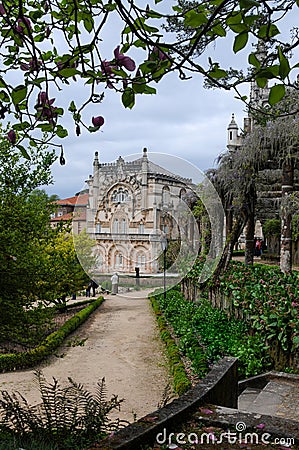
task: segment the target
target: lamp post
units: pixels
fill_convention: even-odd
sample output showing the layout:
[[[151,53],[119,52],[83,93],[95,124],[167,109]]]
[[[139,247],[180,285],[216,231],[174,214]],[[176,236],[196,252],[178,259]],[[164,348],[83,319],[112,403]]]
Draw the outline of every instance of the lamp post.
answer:
[[[163,252],[163,288],[164,302],[166,299],[166,253],[168,245],[168,241],[166,236],[163,236],[161,240],[161,245]]]

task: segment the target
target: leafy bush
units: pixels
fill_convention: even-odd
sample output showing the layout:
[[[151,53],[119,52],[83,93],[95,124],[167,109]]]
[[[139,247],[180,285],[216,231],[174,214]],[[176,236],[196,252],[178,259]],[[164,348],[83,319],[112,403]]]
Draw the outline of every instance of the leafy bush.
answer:
[[[231,262],[229,269],[220,278],[218,285],[220,291],[230,298],[234,306],[242,310],[248,317],[250,327],[264,336],[265,341],[270,345],[273,343],[278,342],[283,350],[287,352],[294,352],[298,350],[299,346],[299,277],[297,271],[287,275],[282,273],[278,267],[262,265],[258,264],[250,267],[238,262]]]
[[[108,402],[104,378],[98,382],[94,395],[86,390],[83,385],[79,384],[68,378],[69,384],[65,387],[61,387],[58,381],[54,378],[52,384],[47,382],[41,372],[36,372],[42,403],[34,407],[30,406],[25,398],[19,393],[10,393],[1,390],[0,403],[0,411],[3,418],[2,423],[2,434],[20,439],[25,443],[34,440],[39,440],[44,443],[52,443],[57,450],[64,450],[84,447],[91,444],[97,439],[104,437],[107,433],[119,428],[122,423],[118,420],[112,423],[107,416],[112,411],[119,408],[122,401],[115,395]]]
[[[213,363],[223,356],[234,356],[239,358],[239,373],[241,377],[255,375],[264,370],[269,368],[270,360],[267,354],[267,349],[265,345],[263,336],[257,332],[255,336],[250,335],[248,326],[245,322],[234,319],[229,319],[224,311],[212,307],[208,300],[203,299],[196,303],[186,300],[180,292],[176,290],[172,290],[167,293],[166,302],[161,294],[158,298],[159,303],[165,317],[173,329],[179,340],[179,348],[192,362],[193,371],[203,377],[208,370],[208,363]]]

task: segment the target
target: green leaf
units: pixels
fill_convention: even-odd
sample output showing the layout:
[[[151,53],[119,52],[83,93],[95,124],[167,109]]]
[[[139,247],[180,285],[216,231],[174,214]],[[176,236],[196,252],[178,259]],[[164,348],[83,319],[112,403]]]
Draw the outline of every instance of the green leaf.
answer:
[[[258,7],[260,6],[259,2],[258,2],[254,0],[239,0],[240,8],[245,9],[246,9],[254,7]]]
[[[278,54],[280,63],[279,70],[279,74],[282,79],[285,79],[289,74],[291,69],[290,68],[289,62],[282,52],[280,45],[278,48]]]
[[[272,86],[270,90],[269,97],[268,101],[271,106],[277,103],[284,97],[285,93],[285,86],[281,84],[277,84],[277,85]]]
[[[229,27],[234,33],[238,33],[248,32],[248,26],[243,23],[240,23],[236,24],[230,24]]]
[[[10,98],[6,91],[2,90],[0,92],[0,100],[7,103],[10,103]]]
[[[256,82],[258,86],[258,87],[262,88],[266,87],[268,80],[269,79],[259,76],[257,77],[256,78]]]
[[[242,32],[244,33],[239,34],[236,36],[234,41],[233,48],[234,53],[236,53],[245,47],[248,41],[248,33],[246,32]]]
[[[222,25],[220,24],[218,24],[212,28],[213,33],[221,37],[225,37],[226,36],[226,32]]]
[[[35,85],[40,87],[41,84],[45,81],[46,81],[46,78],[45,77],[41,77],[33,80],[28,81],[28,85],[29,84]]]
[[[146,49],[146,44],[144,42],[139,39],[137,40],[133,43],[134,46],[138,48],[141,47],[141,48]]]
[[[11,127],[16,131],[21,131],[26,129],[30,127],[30,126],[29,122],[25,121],[26,122],[18,123],[15,124]]]
[[[226,20],[226,23],[228,26],[233,25],[240,24],[242,21],[242,16],[240,12],[236,13],[237,12],[233,12]]]
[[[207,23],[208,20],[205,14],[202,13],[198,13],[194,10],[190,10],[185,14],[185,18],[184,21],[185,25],[190,27],[195,28],[199,27],[204,24]]]
[[[104,4],[103,9],[109,12],[114,11],[116,8],[116,4],[110,4],[110,3],[105,5]]]
[[[227,72],[225,70],[217,68],[214,68],[213,70],[209,72],[209,75],[213,78],[218,79],[223,78],[227,76]]]
[[[88,128],[89,132],[95,132],[99,130],[99,127],[97,127],[89,126]]]
[[[122,102],[124,106],[124,107],[132,109],[135,103],[135,94],[132,88],[126,88],[122,95]]]
[[[80,73],[77,69],[73,68],[67,68],[60,70],[59,73],[61,76],[66,78],[74,76],[79,73]]]
[[[142,79],[138,79],[138,81],[133,83],[132,86],[135,93],[143,93],[145,89],[146,85],[146,81],[143,77]]]
[[[74,102],[75,101],[71,101],[70,105],[69,106],[68,111],[72,112],[76,112],[77,108]]]
[[[60,138],[64,138],[68,136],[68,131],[65,129],[60,125],[58,125],[56,131],[56,135]]]
[[[94,24],[94,22],[91,16],[87,16],[84,20],[84,26],[86,30],[90,33],[92,31]]]
[[[158,18],[158,19],[163,17],[164,16],[160,13],[153,10],[149,10],[151,11],[147,11],[147,16],[151,18]]]
[[[143,93],[146,94],[156,94],[156,89],[152,87],[147,85],[145,88]]]
[[[258,68],[260,68],[260,62],[254,53],[251,53],[248,58],[249,63],[255,67]]]
[[[29,160],[31,159],[28,153],[24,147],[21,145],[19,144],[15,146],[20,150],[20,151],[22,155],[25,159]]]
[[[296,3],[299,8],[299,0],[296,0]]]
[[[27,87],[23,85],[19,85],[15,87],[11,93],[12,102],[16,105],[26,98],[27,92]]]
[[[37,125],[37,128],[39,128],[43,131],[46,132],[50,132],[54,130],[54,125],[52,124],[46,123],[42,123],[44,124]]]
[[[273,37],[278,34],[280,34],[280,32],[276,25],[274,24],[269,25],[271,26],[266,25],[262,25],[259,30],[258,35],[259,38],[266,38]]]

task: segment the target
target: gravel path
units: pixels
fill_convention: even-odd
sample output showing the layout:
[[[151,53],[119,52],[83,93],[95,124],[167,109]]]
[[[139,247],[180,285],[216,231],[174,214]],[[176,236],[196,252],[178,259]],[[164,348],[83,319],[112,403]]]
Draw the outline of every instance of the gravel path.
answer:
[[[150,291],[141,291],[115,296],[107,295],[105,301],[82,326],[67,339],[66,344],[57,351],[56,355],[49,358],[38,367],[49,381],[55,376],[63,385],[70,376],[77,382],[83,383],[85,387],[93,391],[98,380],[105,377],[108,394],[108,398],[115,394],[125,399],[121,408],[121,412],[117,412],[116,416],[131,422],[134,414],[138,418],[155,410],[162,399],[164,389],[169,382],[167,367],[162,344],[159,337],[154,315],[147,296]],[[40,403],[40,399],[34,375],[35,369],[10,373],[0,374],[0,390],[18,391],[26,397],[30,404]],[[84,346],[71,347],[66,345],[68,341],[79,341],[86,339]]]

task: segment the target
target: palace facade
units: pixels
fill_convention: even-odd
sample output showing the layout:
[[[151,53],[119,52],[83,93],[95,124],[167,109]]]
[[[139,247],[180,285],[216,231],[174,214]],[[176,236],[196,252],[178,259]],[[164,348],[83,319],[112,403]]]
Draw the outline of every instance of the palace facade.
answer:
[[[137,267],[141,273],[150,274],[159,272],[159,258],[162,240],[167,238],[167,242],[178,241],[182,238],[182,233],[187,233],[187,238],[191,243],[194,239],[194,220],[189,220],[184,211],[185,197],[192,192],[192,180],[176,175],[154,163],[148,158],[147,149],[143,149],[142,156],[132,161],[126,161],[120,156],[114,163],[102,163],[96,151],[93,165],[93,173],[87,181],[88,187],[88,204],[86,212],[86,221],[87,233],[95,240],[96,246],[97,264],[96,271],[100,273],[134,273]]]

